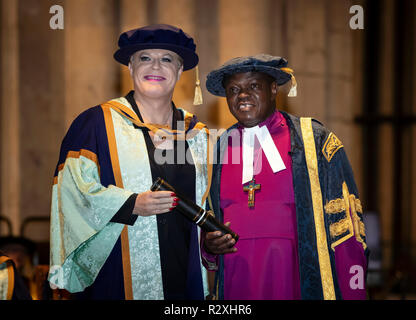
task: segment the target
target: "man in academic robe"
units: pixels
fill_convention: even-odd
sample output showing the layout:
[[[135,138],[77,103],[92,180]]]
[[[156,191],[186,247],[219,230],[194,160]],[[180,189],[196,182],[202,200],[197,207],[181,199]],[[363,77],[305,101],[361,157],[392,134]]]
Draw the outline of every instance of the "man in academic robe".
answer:
[[[341,141],[318,121],[308,118],[300,118],[276,109],[276,97],[279,86],[291,80],[292,86],[289,95],[296,96],[296,81],[285,59],[264,54],[232,59],[208,75],[206,85],[209,93],[226,98],[229,109],[238,122],[227,130],[219,139],[217,145],[217,163],[214,167],[210,198],[213,211],[217,218],[226,223],[239,236],[238,243],[229,235],[217,231],[203,234],[203,260],[207,269],[216,271],[215,294],[219,299],[366,299],[365,279],[368,251],[365,241],[365,232],[362,215],[362,209],[352,171]]]

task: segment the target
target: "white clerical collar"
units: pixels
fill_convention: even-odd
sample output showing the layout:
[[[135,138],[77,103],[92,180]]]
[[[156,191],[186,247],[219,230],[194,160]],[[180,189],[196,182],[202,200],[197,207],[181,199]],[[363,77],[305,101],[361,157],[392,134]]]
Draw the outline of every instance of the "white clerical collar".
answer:
[[[274,173],[281,171],[286,169],[281,156],[276,146],[266,125],[261,127],[257,126],[243,129],[243,166],[242,185],[252,180],[253,176],[254,147],[255,139],[256,135],[259,142]]]

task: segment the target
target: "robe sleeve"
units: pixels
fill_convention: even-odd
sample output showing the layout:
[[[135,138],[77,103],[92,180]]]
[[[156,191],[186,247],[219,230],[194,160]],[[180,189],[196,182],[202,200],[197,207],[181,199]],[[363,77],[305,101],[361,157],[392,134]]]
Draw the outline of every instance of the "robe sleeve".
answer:
[[[135,206],[136,199],[138,195],[137,193],[131,195],[123,205],[113,217],[110,221],[111,222],[115,222],[130,225],[130,226],[134,225],[134,224],[138,217],[138,215],[132,213]]]
[[[322,148],[322,152],[325,158],[323,161],[328,166],[327,187],[325,194],[325,219],[327,223],[329,234],[329,242],[334,255],[336,274],[339,287],[343,299],[350,299],[357,300],[366,299],[366,290],[365,281],[367,269],[368,249],[365,240],[365,227],[364,227],[362,206],[359,197],[352,170],[343,146],[340,140],[331,132]]]
[[[51,212],[51,247],[49,280],[52,286],[56,286],[72,292],[80,292],[93,283],[115,244],[125,224],[111,222],[111,220],[134,193],[111,184],[111,163],[109,159],[104,124],[101,107],[94,107],[83,113],[74,121],[65,137],[61,147],[60,158],[56,169],[52,191]]]

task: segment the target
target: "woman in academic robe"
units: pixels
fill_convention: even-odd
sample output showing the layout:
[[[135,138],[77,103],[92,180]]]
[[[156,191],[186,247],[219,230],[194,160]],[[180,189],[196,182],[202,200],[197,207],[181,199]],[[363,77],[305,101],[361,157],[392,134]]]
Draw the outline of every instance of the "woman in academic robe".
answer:
[[[192,114],[175,106],[172,99],[175,86],[182,73],[198,65],[198,57],[193,39],[180,29],[169,25],[152,25],[122,33],[118,42],[119,48],[114,55],[115,60],[128,67],[134,87],[126,96],[114,99],[85,111],[74,120],[62,143],[59,160],[55,172],[52,196],[51,221],[51,257],[49,279],[52,286],[63,288],[75,294],[75,298],[90,299],[203,299],[208,293],[206,273],[201,266],[197,227],[176,211],[178,199],[174,193],[163,191],[150,191],[151,185],[159,176],[200,206],[204,205],[208,187],[207,147],[208,135],[206,127]]]

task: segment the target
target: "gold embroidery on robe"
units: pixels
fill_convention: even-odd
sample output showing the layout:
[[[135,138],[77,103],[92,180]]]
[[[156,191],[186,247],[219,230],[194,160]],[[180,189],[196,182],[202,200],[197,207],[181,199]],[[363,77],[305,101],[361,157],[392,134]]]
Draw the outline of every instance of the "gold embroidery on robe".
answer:
[[[320,270],[324,300],[335,300],[336,298],[332,273],[332,269],[328,249],[327,237],[324,219],[324,211],[322,197],[322,193],[319,180],[318,164],[315,146],[315,142],[313,134],[311,118],[300,118],[301,130],[305,148],[305,154],[311,189],[312,203],[315,225],[315,229],[318,258]]]
[[[357,198],[355,198],[355,205],[356,211],[362,214],[363,213],[362,208],[361,201]]]
[[[361,220],[357,213],[357,210],[359,213],[356,206],[357,202],[356,200],[360,201],[354,197],[356,196],[352,194],[349,196],[351,207],[351,214],[353,222],[355,236],[357,241],[361,243],[364,249],[365,250],[367,246],[363,239],[364,236],[365,238],[365,228],[364,224]]]
[[[334,238],[348,231],[348,234],[341,238],[331,244],[331,247],[334,251],[336,246],[342,243],[350,238],[354,235],[354,231],[353,222],[349,213],[350,209],[348,187],[344,181],[342,187],[343,198],[337,199],[332,203],[338,203],[343,202],[343,206],[345,211],[345,218],[344,218],[338,222],[334,223],[330,226],[330,234],[332,238]]]
[[[332,158],[339,149],[343,147],[343,145],[341,141],[331,132],[328,137],[322,149],[323,154],[327,160],[329,162],[330,162]]]
[[[328,214],[333,214],[345,211],[346,217],[330,225],[330,234],[333,239],[347,232],[349,233],[331,244],[333,251],[335,247],[355,235],[356,240],[361,243],[365,250],[367,246],[363,238],[365,235],[365,228],[364,224],[356,212],[362,213],[362,208],[361,201],[353,194],[349,194],[348,187],[344,181],[342,186],[343,198],[340,198],[329,201],[325,206],[325,212]]]
[[[329,201],[324,207],[325,211],[328,214],[333,214],[342,212],[346,210],[345,203],[344,199],[340,198]]]
[[[342,219],[341,220],[330,225],[330,231],[331,237],[336,237],[341,235],[350,230],[350,222],[348,217]]]

